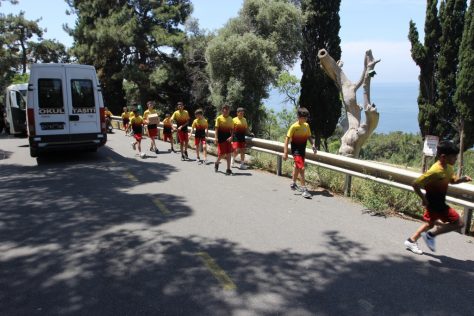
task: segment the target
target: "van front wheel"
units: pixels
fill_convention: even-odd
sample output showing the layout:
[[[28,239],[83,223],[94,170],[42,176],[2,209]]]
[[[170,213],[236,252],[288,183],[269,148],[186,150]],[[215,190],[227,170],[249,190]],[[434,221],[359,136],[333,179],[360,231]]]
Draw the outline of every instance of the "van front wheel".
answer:
[[[38,150],[39,149],[35,148],[30,147],[30,156],[34,158],[38,157]]]

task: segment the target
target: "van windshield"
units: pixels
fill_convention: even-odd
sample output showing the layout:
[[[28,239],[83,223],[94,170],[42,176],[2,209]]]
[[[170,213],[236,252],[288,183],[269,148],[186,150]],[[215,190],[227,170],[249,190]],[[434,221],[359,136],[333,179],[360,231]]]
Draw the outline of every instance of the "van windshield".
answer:
[[[63,101],[62,86],[61,79],[38,79],[39,99],[39,108],[63,108]]]
[[[72,104],[73,108],[95,108],[93,84],[91,80],[76,79],[71,80],[72,94]]]

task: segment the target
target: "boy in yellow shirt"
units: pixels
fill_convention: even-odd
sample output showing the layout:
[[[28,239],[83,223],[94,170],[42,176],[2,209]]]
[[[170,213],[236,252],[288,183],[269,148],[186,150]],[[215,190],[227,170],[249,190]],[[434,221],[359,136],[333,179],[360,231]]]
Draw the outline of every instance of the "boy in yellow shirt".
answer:
[[[292,177],[292,182],[290,186],[291,189],[301,191],[304,198],[311,198],[311,195],[307,189],[305,183],[305,154],[307,141],[309,140],[312,145],[313,153],[317,152],[314,141],[311,137],[311,133],[309,125],[307,122],[309,116],[309,112],[305,107],[300,107],[297,112],[298,120],[289,129],[285,139],[283,160],[288,160],[288,145],[291,140],[291,152],[294,158],[294,165]],[[300,177],[301,187],[298,187],[296,183],[298,177]]]
[[[216,173],[218,172],[219,164],[220,160],[224,157],[227,163],[226,175],[232,175],[232,172],[230,168],[232,151],[232,142],[234,130],[234,124],[232,119],[229,115],[230,108],[228,104],[224,104],[222,108],[222,114],[216,118],[215,131],[215,137],[218,153],[218,157],[214,167]]]
[[[199,164],[207,163],[207,151],[206,138],[208,135],[208,124],[207,120],[203,116],[203,110],[198,108],[195,112],[196,119],[192,122],[192,129],[190,135],[191,136],[195,130],[195,146],[196,150],[197,160]],[[202,146],[204,160],[200,160],[200,147]]]
[[[171,152],[175,152],[174,148],[173,147],[174,140],[173,137],[173,128],[172,124],[171,115],[168,113],[166,113],[163,122],[163,141],[166,142],[169,140],[171,147]]]
[[[417,254],[423,254],[422,250],[418,248],[417,241],[421,236],[430,250],[435,252],[435,237],[464,227],[464,223],[456,211],[446,204],[445,200],[449,184],[455,184],[472,181],[471,177],[465,176],[458,179],[454,173],[454,165],[456,161],[459,150],[451,141],[441,141],[437,147],[437,155],[438,159],[431,167],[428,171],[415,180],[413,187],[415,192],[421,199],[425,211],[423,217],[425,223],[420,226],[411,237],[404,242],[405,248]],[[434,226],[442,222],[434,231],[430,231]],[[422,193],[421,188],[425,188],[426,194]]]

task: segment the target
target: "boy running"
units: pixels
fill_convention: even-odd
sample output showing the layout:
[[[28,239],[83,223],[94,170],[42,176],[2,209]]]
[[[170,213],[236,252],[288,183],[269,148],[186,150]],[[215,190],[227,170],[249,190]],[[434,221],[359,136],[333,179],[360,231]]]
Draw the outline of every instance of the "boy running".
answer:
[[[232,145],[233,149],[233,153],[231,161],[232,168],[234,165],[235,159],[240,152],[240,169],[244,170],[246,169],[245,162],[245,150],[246,146],[245,137],[248,133],[248,125],[246,120],[244,116],[245,109],[240,106],[237,110],[237,117],[233,118],[234,128],[234,133]]]
[[[203,110],[198,108],[195,112],[196,119],[193,121],[191,133],[188,135],[192,135],[195,130],[195,146],[196,150],[197,160],[199,164],[206,163],[207,161],[207,151],[206,138],[208,135],[208,124],[207,120],[203,116]],[[200,147],[202,146],[204,160],[200,160]]]
[[[159,151],[157,148],[155,140],[158,134],[158,128],[157,124],[149,124],[148,117],[151,114],[155,114],[158,112],[154,109],[155,103],[154,101],[148,101],[147,104],[148,109],[145,111],[143,117],[145,124],[147,124],[148,135],[150,139],[151,144],[150,145],[150,151],[154,152],[158,155]]]
[[[291,190],[297,190],[302,191],[302,196],[305,198],[311,198],[311,195],[307,189],[305,183],[305,167],[304,165],[307,140],[309,139],[314,153],[317,152],[314,141],[311,137],[311,132],[307,120],[309,116],[309,112],[305,107],[300,107],[297,112],[298,120],[289,129],[285,138],[283,159],[286,161],[288,158],[288,144],[291,140],[291,153],[294,158],[294,165],[292,177],[292,182],[290,186]],[[299,175],[300,177],[301,187],[298,187],[296,183]]]
[[[136,141],[132,142],[132,146],[133,150],[136,150],[138,144],[138,152],[140,157],[144,158],[145,154],[141,152],[141,144],[143,128],[144,121],[142,117],[143,116],[140,116],[137,109],[133,109],[134,115],[130,122],[132,130],[133,130],[135,140]]]
[[[215,131],[215,138],[217,141],[218,157],[215,163],[215,172],[217,172],[219,167],[219,163],[223,156],[226,158],[227,164],[226,175],[232,175],[232,170],[231,172],[230,166],[232,151],[232,146],[231,142],[233,138],[234,126],[233,120],[229,115],[230,105],[224,104],[222,108],[222,114],[216,118]]]
[[[173,145],[174,142],[172,134],[173,132],[173,128],[172,124],[171,115],[168,113],[166,113],[163,122],[163,141],[165,142],[169,140],[169,141],[171,145],[171,152],[175,152]]]
[[[123,107],[123,112],[121,115],[123,126],[125,133],[126,137],[128,134],[130,118],[130,115],[127,107]]]
[[[184,102],[178,102],[177,105],[178,109],[172,114],[171,120],[176,122],[177,126],[178,134],[178,139],[180,143],[181,158],[184,160],[188,159],[188,155],[187,150],[189,140],[188,133],[188,124],[190,119],[188,111],[184,110]]]
[[[470,177],[466,176],[459,178],[455,177],[453,164],[454,165],[456,161],[459,150],[451,141],[441,141],[437,147],[437,154],[438,160],[432,165],[430,169],[415,180],[413,187],[416,194],[421,198],[424,211],[423,219],[426,223],[422,224],[411,237],[404,242],[405,247],[416,254],[423,254],[423,251],[417,246],[417,241],[421,236],[430,250],[435,252],[435,237],[442,234],[457,230],[463,227],[464,223],[455,210],[446,204],[445,199],[449,184],[455,184],[472,181]],[[436,224],[439,225],[434,231],[430,231]],[[421,188],[425,188],[426,194],[422,193]]]

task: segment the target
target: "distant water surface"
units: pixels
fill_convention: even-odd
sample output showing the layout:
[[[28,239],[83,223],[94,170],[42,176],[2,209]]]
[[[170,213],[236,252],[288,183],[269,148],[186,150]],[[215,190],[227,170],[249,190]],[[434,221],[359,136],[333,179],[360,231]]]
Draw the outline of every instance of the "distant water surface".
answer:
[[[408,83],[376,83],[376,81],[372,81],[371,88],[371,102],[375,104],[380,114],[380,118],[376,133],[387,133],[397,131],[401,131],[407,133],[419,133],[418,118],[418,107],[417,103],[418,91],[418,82]],[[280,95],[277,90],[271,90],[269,99],[264,100],[264,104],[278,112],[285,107],[284,101],[284,96]],[[358,91],[358,98],[357,100],[360,105],[363,102],[362,93],[362,87]]]

